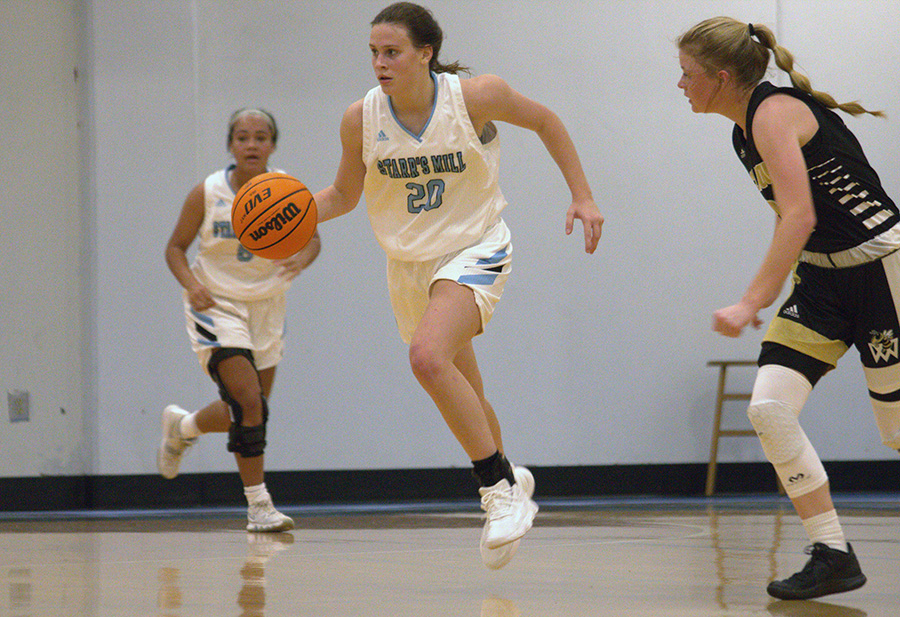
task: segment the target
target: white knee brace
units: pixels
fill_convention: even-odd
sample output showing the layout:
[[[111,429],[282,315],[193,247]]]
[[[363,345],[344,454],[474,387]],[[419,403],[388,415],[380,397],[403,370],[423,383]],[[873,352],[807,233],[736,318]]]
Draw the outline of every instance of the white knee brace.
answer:
[[[787,368],[775,365],[764,365],[759,371],[748,411],[748,416],[758,435],[765,454],[772,464],[788,495],[793,498],[812,492],[827,483],[827,475],[817,454],[798,421],[800,411],[811,389],[811,385],[802,374]]]
[[[866,377],[876,421],[883,442],[886,446],[896,449],[900,449],[900,402],[894,401],[878,400],[889,398],[896,398],[896,394],[900,389],[900,364],[877,369],[871,368],[865,368]]]
[[[900,450],[900,402],[887,402],[879,401],[873,398],[871,400],[875,414],[876,422],[880,432],[883,444],[891,448]]]

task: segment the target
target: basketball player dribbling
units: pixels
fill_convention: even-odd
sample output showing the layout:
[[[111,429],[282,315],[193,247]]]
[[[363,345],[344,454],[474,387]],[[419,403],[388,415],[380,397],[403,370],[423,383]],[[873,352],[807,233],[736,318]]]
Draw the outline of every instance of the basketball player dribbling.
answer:
[[[320,223],[355,209],[363,191],[375,236],[386,253],[389,293],[401,336],[408,345],[411,369],[470,459],[487,519],[479,542],[484,565],[495,570],[509,562],[539,509],[532,499],[534,480],[528,469],[512,466],[504,455],[498,419],[486,397],[471,341],[488,325],[510,271],[511,250],[510,233],[500,214],[506,203],[498,184],[498,137],[494,121],[504,121],[536,132],[563,174],[572,195],[564,230],[571,234],[576,217],[583,222],[585,252],[594,253],[604,220],[595,204],[575,148],[562,122],[553,112],[513,90],[504,80],[490,74],[463,80],[456,75],[466,68],[438,61],[443,33],[429,10],[413,3],[399,2],[385,8],[373,19],[369,45],[377,86],[346,110],[340,128],[342,155],[334,184],[316,194]]]

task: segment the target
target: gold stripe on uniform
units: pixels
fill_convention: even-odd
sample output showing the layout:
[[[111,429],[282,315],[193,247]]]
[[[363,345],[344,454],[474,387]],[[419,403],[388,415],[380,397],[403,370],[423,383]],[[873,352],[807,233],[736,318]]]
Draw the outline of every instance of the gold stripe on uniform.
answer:
[[[781,317],[776,316],[772,321],[764,337],[764,341],[777,343],[836,367],[838,359],[849,349],[843,341],[829,339],[801,324]]]

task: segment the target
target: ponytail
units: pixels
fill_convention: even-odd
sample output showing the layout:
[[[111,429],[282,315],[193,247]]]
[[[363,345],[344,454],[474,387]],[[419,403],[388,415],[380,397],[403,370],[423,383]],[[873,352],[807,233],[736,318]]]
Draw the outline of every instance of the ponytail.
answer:
[[[883,111],[870,111],[857,102],[839,103],[829,94],[812,89],[809,78],[794,68],[794,57],[788,50],[777,44],[773,32],[765,25],[740,22],[728,17],[715,17],[703,21],[689,29],[677,39],[678,48],[689,54],[710,73],[723,69],[729,70],[734,76],[737,83],[748,89],[754,88],[763,78],[768,67],[771,52],[775,59],[776,66],[787,73],[793,86],[807,93],[824,106],[831,109],[838,109],[852,115],[868,114],[879,117],[884,117]]]

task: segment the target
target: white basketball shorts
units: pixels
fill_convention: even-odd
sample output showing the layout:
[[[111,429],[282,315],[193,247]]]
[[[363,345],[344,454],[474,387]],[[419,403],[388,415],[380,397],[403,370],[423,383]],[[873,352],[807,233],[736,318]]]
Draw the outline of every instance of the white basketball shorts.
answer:
[[[200,313],[191,308],[185,291],[184,300],[186,327],[192,346],[204,371],[208,371],[207,366],[212,353],[219,348],[242,348],[252,351],[257,370],[269,368],[277,365],[283,357],[286,302],[285,294],[278,294],[270,298],[254,301],[240,301],[213,295],[217,305]]]
[[[443,279],[451,280],[472,289],[481,317],[481,333],[491,319],[494,309],[502,294],[503,288],[511,270],[511,258],[512,248],[509,229],[502,218],[487,231],[480,241],[469,247],[442,257],[422,262],[407,262],[388,258],[387,269],[388,286],[391,302],[401,337],[408,345],[428,305],[430,288],[435,281]]]

